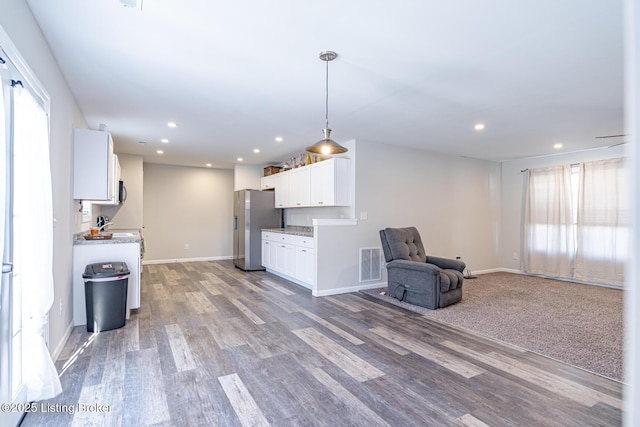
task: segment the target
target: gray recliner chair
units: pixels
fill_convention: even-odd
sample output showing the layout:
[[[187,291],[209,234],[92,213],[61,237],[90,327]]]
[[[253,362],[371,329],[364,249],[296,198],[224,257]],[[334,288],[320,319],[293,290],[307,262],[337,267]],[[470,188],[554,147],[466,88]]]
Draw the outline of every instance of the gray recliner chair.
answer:
[[[426,255],[418,230],[414,226],[405,228],[388,228],[379,231],[388,274],[388,295],[405,302],[433,309],[441,308],[458,302],[462,299],[463,272],[466,266],[462,261]]]

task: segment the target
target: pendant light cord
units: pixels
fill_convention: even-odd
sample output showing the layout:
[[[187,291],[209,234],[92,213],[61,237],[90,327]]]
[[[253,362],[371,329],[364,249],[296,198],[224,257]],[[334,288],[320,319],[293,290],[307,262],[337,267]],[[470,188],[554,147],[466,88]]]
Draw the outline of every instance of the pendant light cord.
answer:
[[[328,89],[329,81],[329,75],[328,77],[329,69],[329,62],[327,59],[326,64],[326,87],[325,108],[325,114],[326,126],[324,127],[328,128],[329,127],[328,114],[328,107],[329,87]]]

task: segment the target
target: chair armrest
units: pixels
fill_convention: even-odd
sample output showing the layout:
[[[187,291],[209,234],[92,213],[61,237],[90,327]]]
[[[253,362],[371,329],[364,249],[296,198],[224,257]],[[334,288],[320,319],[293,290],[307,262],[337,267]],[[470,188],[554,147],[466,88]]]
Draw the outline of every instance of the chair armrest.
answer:
[[[395,260],[386,264],[387,269],[393,269],[395,268],[415,271],[423,274],[440,275],[440,269],[438,266],[428,263],[424,263],[416,261],[404,260]]]
[[[442,269],[451,269],[456,270],[462,273],[466,267],[465,263],[459,260],[450,259],[446,258],[431,256],[427,256],[427,262],[435,265]]]

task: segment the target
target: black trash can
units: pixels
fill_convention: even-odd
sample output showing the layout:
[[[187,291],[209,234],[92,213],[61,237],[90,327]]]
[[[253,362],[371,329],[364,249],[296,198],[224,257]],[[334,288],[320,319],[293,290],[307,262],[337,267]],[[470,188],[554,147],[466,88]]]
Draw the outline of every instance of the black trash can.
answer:
[[[126,316],[127,294],[128,280],[130,272],[125,262],[105,262],[86,265],[83,277],[85,285],[85,295],[87,328],[87,332],[100,332],[120,328],[125,325]]]

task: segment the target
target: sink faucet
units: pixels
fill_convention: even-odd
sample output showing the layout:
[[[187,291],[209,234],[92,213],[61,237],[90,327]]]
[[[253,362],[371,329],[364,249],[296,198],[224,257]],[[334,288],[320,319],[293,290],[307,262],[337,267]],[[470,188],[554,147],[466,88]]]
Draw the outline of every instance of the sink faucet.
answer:
[[[112,222],[107,222],[109,223],[106,223],[99,227],[99,231],[103,231],[106,226],[112,225]]]

